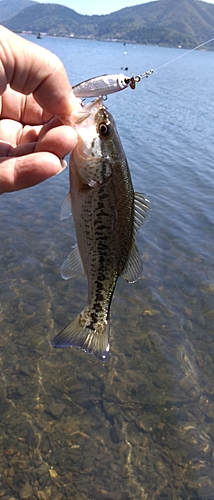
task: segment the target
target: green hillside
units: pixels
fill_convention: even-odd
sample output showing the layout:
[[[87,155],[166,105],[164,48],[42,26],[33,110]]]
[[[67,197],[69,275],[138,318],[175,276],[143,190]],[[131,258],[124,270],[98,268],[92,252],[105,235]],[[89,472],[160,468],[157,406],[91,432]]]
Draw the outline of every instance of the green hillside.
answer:
[[[214,5],[197,0],[156,0],[158,1],[126,8],[110,14],[101,16],[83,16],[69,8],[54,4],[42,4],[36,3],[24,9],[12,18],[7,20],[3,24],[10,29],[19,32],[26,30],[35,33],[39,31],[52,35],[64,36],[89,37],[103,40],[110,39],[137,43],[176,46],[181,45],[186,48],[190,48],[204,42],[214,36]],[[1,4],[4,2],[0,2],[0,17],[1,15]]]
[[[0,22],[2,22],[2,21],[10,18],[17,14],[24,9],[28,7],[33,6],[36,2],[29,0],[1,0],[0,3]]]

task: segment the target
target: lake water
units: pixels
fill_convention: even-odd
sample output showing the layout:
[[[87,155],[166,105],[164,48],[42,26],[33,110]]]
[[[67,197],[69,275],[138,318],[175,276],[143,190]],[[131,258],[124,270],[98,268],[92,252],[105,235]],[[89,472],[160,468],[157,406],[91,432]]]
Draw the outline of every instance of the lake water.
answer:
[[[37,187],[0,197],[1,220],[0,225],[0,397],[0,499],[69,500],[214,500],[214,167],[214,103],[214,52],[195,51],[164,67],[137,85],[135,92],[129,89],[108,98],[107,105],[115,119],[128,160],[135,189],[146,194],[151,203],[150,217],[138,236],[138,245],[144,261],[144,276],[131,286],[119,278],[111,309],[111,358],[105,365],[76,349],[55,350],[50,348],[50,340],[83,309],[87,299],[87,285],[84,277],[64,282],[58,270],[75,242],[74,226],[70,219],[60,223],[60,208],[68,189],[68,170]],[[184,50],[70,39],[44,38],[40,40],[26,37],[56,53],[64,62],[72,85],[102,73],[121,73],[121,67],[129,67],[127,75],[135,75],[159,66],[183,54]]]

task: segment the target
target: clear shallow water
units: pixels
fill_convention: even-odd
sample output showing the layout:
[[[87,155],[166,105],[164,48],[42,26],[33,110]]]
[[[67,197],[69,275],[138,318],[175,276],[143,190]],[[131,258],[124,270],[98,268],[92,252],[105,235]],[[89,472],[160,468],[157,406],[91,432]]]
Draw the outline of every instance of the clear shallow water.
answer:
[[[1,442],[0,451],[0,498],[61,499],[65,498],[77,500],[214,499],[214,337],[214,278],[213,197],[214,185],[213,162],[213,101],[214,53],[197,51],[167,66],[140,83],[135,91],[127,90],[109,98],[107,104],[116,121],[127,156],[135,188],[147,194],[152,208],[149,219],[138,237],[139,248],[144,260],[144,277],[131,286],[119,279],[111,309],[111,360],[104,365],[76,350],[49,350],[50,339],[84,307],[88,295],[84,277],[64,283],[58,269],[76,240],[72,221],[59,222],[60,207],[68,190],[68,171],[33,189],[0,197],[0,344],[1,348],[0,411]],[[101,73],[119,73],[121,66],[129,66],[129,74],[137,74],[159,66],[182,54],[180,50],[128,45],[117,44],[78,40],[43,38],[39,43],[59,55],[67,68],[71,84]]]

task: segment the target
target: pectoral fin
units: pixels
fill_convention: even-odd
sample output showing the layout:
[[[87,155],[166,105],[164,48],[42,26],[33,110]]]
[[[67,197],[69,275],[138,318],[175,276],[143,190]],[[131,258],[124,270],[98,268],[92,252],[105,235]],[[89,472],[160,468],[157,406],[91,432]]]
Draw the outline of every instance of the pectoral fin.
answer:
[[[61,208],[60,220],[62,221],[63,220],[67,218],[72,214],[71,199],[70,192],[69,192],[66,197]]]
[[[69,254],[67,258],[62,265],[60,270],[62,278],[66,280],[70,279],[84,273],[84,271],[82,263],[77,244],[73,247],[73,251]]]
[[[143,263],[141,257],[140,257],[138,249],[134,241],[133,241],[130,254],[127,262],[124,269],[123,268],[122,276],[124,279],[130,283],[134,283],[136,281],[142,276],[143,272]]]

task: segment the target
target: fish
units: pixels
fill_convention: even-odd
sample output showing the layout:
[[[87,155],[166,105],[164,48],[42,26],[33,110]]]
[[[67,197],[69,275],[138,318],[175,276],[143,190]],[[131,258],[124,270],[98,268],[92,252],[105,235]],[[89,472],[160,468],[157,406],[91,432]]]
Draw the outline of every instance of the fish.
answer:
[[[142,261],[135,240],[136,234],[144,223],[149,207],[145,195],[134,191],[128,163],[113,117],[103,102],[102,98],[98,98],[84,106],[82,118],[77,118],[76,129],[78,137],[77,144],[70,156],[70,190],[62,206],[61,215],[62,220],[68,217],[72,212],[76,231],[77,243],[61,267],[61,275],[66,280],[84,273],[87,277],[88,289],[88,302],[86,306],[74,320],[54,337],[51,343],[54,348],[77,347],[87,353],[93,354],[98,360],[105,361],[109,358],[110,344],[110,307],[117,280],[121,276],[128,282],[135,282],[142,276],[143,268]]]

